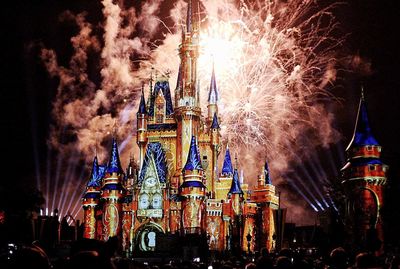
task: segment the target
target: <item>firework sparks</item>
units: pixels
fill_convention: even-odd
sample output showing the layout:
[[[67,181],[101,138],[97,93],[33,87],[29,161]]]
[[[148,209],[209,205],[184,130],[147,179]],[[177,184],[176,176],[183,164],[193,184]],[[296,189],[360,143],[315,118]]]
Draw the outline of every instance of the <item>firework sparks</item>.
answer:
[[[238,7],[230,2],[204,1],[208,25],[201,35],[200,77],[203,85],[207,85],[212,64],[214,61],[221,95],[220,110],[222,121],[221,127],[223,137],[237,148],[245,149],[253,155],[252,162],[261,156],[265,157],[265,151],[269,156],[286,155],[286,160],[291,160],[294,155],[299,155],[304,147],[313,148],[317,145],[325,145],[337,139],[337,133],[331,126],[332,117],[321,105],[317,105],[319,99],[329,96],[325,86],[336,78],[335,63],[335,49],[345,40],[332,38],[332,32],[338,27],[332,14],[335,4],[317,10],[314,1],[290,1],[284,4],[277,1],[253,1],[251,6],[242,1]],[[207,88],[202,88],[203,104],[206,104]],[[272,159],[272,165],[276,169],[282,165]],[[306,137],[312,131],[312,136]]]
[[[278,176],[287,170],[289,162],[298,160],[319,145],[327,145],[338,139],[338,134],[331,124],[333,118],[320,101],[330,95],[324,88],[336,79],[336,50],[344,40],[344,36],[335,40],[333,33],[338,26],[332,12],[337,5],[320,6],[314,1],[297,0],[293,1],[236,1],[230,0],[220,1],[204,0],[201,17],[203,18],[200,48],[199,70],[202,104],[207,105],[206,99],[213,62],[216,70],[217,81],[221,99],[219,103],[222,136],[232,149],[244,153],[240,163],[245,169],[257,170],[254,164],[263,164],[268,154],[270,166]],[[47,64],[50,73],[68,76],[59,87],[55,108],[56,130],[67,123],[74,127],[73,133],[78,139],[71,144],[75,151],[85,151],[86,159],[91,161],[96,143],[110,137],[108,132],[98,126],[111,126],[110,122],[117,121],[119,127],[118,134],[126,146],[125,155],[133,151],[134,143],[127,143],[135,133],[128,124],[125,108],[133,106],[127,100],[133,99],[137,105],[141,81],[149,77],[150,68],[154,67],[160,73],[171,71],[171,85],[175,80],[179,63],[177,52],[180,39],[180,26],[184,20],[186,4],[179,0],[169,14],[176,25],[169,28],[157,47],[150,52],[150,47],[154,46],[155,26],[166,27],[162,18],[157,18],[156,11],[162,2],[155,0],[144,6],[141,14],[132,9],[124,10],[112,1],[104,0],[104,47],[101,52],[103,61],[101,89],[94,90],[91,82],[84,75],[81,90],[90,91],[89,97],[71,98],[68,92],[74,73],[82,77],[82,68],[77,72],[71,67],[68,73],[66,68],[58,66],[55,71],[48,50]],[[79,45],[74,62],[87,62],[86,52],[91,45],[97,48],[99,43],[93,38],[90,44]],[[132,52],[146,58],[140,64],[129,62]],[[137,25],[144,32],[143,36],[134,36]],[[79,121],[68,119],[68,115],[80,115]],[[105,107],[103,115],[96,115],[99,107]],[[251,182],[257,176],[245,171]],[[89,29],[90,25],[85,22],[83,26]],[[96,133],[101,137],[94,139]],[[59,142],[52,143],[58,146]]]

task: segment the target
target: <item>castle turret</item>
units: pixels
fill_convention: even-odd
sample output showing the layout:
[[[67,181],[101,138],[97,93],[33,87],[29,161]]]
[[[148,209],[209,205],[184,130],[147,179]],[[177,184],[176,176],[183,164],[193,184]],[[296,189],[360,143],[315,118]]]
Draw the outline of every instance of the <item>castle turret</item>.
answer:
[[[373,135],[369,122],[366,104],[362,93],[359,104],[358,111],[353,137],[346,150],[348,163],[342,169],[342,183],[346,191],[347,227],[349,227],[349,233],[354,245],[361,246],[376,250],[381,249],[384,238],[383,235],[383,222],[381,216],[381,210],[384,204],[383,197],[384,186],[386,183],[388,167],[380,160],[381,147]]]
[[[103,240],[106,241],[113,236],[119,235],[121,230],[121,214],[122,208],[120,200],[125,194],[125,190],[122,185],[122,179],[124,175],[121,166],[116,138],[112,138],[112,146],[110,159],[106,170],[106,174],[104,178],[101,195],[101,199],[104,203],[103,208]]]
[[[240,215],[242,213],[241,210],[241,204],[243,200],[243,196],[244,194],[241,188],[237,168],[234,169],[234,170],[232,182],[231,187],[228,193],[228,197],[231,199],[234,212],[236,215]]]
[[[147,128],[148,118],[145,99],[144,96],[144,92],[143,87],[142,85],[141,97],[137,114],[137,143],[139,147],[139,168],[141,169],[145,152],[146,145],[148,140],[147,135]]]
[[[230,153],[228,145],[227,145],[224,159],[223,164],[222,170],[221,172],[221,176],[226,177],[232,177],[234,172],[233,169]]]
[[[146,105],[147,111],[148,111],[150,107],[150,103],[153,93],[153,73],[154,69],[152,66],[149,80],[149,92]]]
[[[126,171],[124,181],[124,187],[126,190],[126,195],[121,199],[122,205],[122,239],[121,237],[122,245],[122,249],[127,256],[132,252],[133,248],[132,241],[133,243],[133,229],[135,221],[133,207],[134,189],[138,182],[138,166],[133,156],[131,156]]]
[[[138,176],[138,172],[139,168],[137,163],[136,163],[135,159],[132,154],[131,156],[128,165],[128,166],[126,169],[124,186],[127,190],[132,191],[135,184],[137,184]]]
[[[186,163],[183,169],[183,173],[184,181],[180,187],[180,194],[183,200],[182,203],[182,215],[184,234],[191,234],[195,233],[199,234],[203,231],[204,227],[202,227],[205,195],[206,188],[203,182],[203,170],[199,152],[195,136],[192,136],[190,147],[188,154]]]
[[[207,126],[210,126],[210,123],[213,122],[214,115],[218,115],[218,102],[219,96],[216,81],[214,68],[213,64],[212,74],[211,78],[209,91],[208,96],[208,107]]]
[[[272,181],[270,176],[269,165],[268,167],[268,162],[266,161],[261,173],[259,177],[258,178],[258,187],[261,188],[263,186],[268,185],[272,185]]]
[[[99,171],[99,167],[98,163],[97,156],[94,157],[92,168],[91,175],[88,183],[86,189],[86,191],[83,197],[84,222],[84,228],[83,237],[89,239],[96,239],[96,210],[98,209],[100,196],[100,191],[102,176],[101,171]]]
[[[220,135],[219,131],[220,127],[218,121],[217,115],[218,114],[214,113],[213,121],[212,122],[210,128],[211,145],[212,153],[212,161],[211,180],[212,184],[211,185],[211,198],[215,198],[216,187],[215,185],[218,178],[217,161],[218,163],[218,152],[220,141]]]
[[[179,100],[176,96],[181,96],[183,93],[182,73],[182,66],[180,63],[177,76],[176,88],[175,89],[175,108],[179,106]]]
[[[258,178],[258,183],[256,189],[255,187],[250,197],[250,201],[257,204],[259,212],[261,213],[261,221],[259,224],[260,229],[259,232],[260,246],[265,247],[269,250],[272,250],[276,245],[275,239],[272,235],[276,234],[275,228],[275,224],[274,211],[278,209],[279,205],[279,199],[276,194],[275,187],[272,183],[269,166],[267,160]]]

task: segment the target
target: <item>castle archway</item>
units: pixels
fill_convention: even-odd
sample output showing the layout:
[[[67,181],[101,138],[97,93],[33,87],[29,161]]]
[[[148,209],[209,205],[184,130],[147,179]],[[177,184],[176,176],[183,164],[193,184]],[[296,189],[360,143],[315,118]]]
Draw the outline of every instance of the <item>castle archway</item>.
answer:
[[[134,242],[135,250],[137,250],[145,252],[150,251],[155,251],[157,245],[157,241],[160,234],[164,234],[164,231],[161,226],[153,222],[147,222],[136,229]]]

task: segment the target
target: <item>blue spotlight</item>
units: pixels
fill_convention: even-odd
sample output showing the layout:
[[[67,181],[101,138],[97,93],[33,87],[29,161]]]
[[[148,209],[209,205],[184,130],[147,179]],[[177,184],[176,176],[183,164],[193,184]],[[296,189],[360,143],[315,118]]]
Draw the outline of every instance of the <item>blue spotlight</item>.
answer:
[[[287,180],[290,184],[297,192],[301,196],[302,196],[305,201],[317,212],[319,211],[308,198],[295,183],[291,179],[287,178]]]

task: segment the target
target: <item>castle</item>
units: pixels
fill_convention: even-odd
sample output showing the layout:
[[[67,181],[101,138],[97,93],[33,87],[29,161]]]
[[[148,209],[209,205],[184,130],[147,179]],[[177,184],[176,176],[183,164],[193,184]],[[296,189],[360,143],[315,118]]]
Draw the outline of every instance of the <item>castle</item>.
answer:
[[[275,211],[278,207],[279,199],[272,184],[267,162],[262,167],[256,186],[250,188],[240,180],[237,163],[232,162],[229,148],[222,145],[220,132],[218,108],[219,93],[213,68],[208,96],[207,116],[202,114],[199,95],[198,65],[200,24],[198,8],[188,1],[186,24],[182,32],[182,42],[179,47],[180,63],[179,71],[173,103],[168,78],[157,78],[153,86],[150,80],[150,92],[146,103],[143,88],[137,115],[137,142],[139,149],[138,166],[132,157],[125,172],[122,168],[119,157],[117,141],[113,138],[110,158],[107,165],[99,165],[95,156],[91,174],[83,199],[84,221],[84,238],[98,239],[105,241],[114,236],[121,237],[121,250],[128,254],[136,251],[149,252],[156,250],[159,238],[166,234],[191,235],[206,235],[209,250],[222,251],[234,249],[253,252],[265,247],[271,250],[276,247],[277,241]],[[218,169],[218,158],[222,149],[226,147],[222,170]]]

